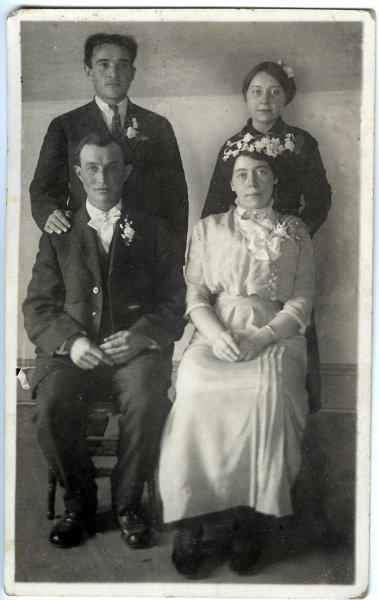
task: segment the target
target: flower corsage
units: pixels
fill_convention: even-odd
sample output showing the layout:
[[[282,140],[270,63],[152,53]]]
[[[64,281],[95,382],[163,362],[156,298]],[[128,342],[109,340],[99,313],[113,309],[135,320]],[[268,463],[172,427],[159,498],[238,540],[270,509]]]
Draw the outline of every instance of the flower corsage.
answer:
[[[128,221],[127,217],[125,217],[124,222],[119,225],[122,231],[121,236],[124,240],[126,246],[130,246],[133,240],[135,234],[135,230],[132,227],[133,221]]]
[[[283,242],[290,237],[290,231],[287,223],[280,221],[272,223],[267,219],[261,222],[257,222],[253,220],[245,220],[237,217],[237,222],[241,231],[248,241],[248,250],[254,253],[255,259],[263,261],[275,261],[280,257],[282,249]]]
[[[139,128],[138,122],[136,117],[132,117],[132,125],[127,127],[124,133],[124,137],[128,139],[134,139],[137,141],[143,141],[148,139],[149,138],[140,133],[138,128]]]

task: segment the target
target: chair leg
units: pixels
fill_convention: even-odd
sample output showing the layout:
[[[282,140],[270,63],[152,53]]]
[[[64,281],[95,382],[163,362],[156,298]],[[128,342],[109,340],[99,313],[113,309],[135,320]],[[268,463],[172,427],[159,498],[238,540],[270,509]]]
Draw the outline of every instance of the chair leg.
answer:
[[[48,472],[48,492],[47,507],[47,511],[46,515],[47,519],[51,520],[55,518],[55,499],[57,483],[57,479],[51,467],[49,467]]]
[[[162,521],[162,508],[159,494],[157,492],[156,478],[156,474],[157,473],[153,472],[147,481],[147,491],[149,506],[152,517],[153,527],[156,532],[161,529]]]

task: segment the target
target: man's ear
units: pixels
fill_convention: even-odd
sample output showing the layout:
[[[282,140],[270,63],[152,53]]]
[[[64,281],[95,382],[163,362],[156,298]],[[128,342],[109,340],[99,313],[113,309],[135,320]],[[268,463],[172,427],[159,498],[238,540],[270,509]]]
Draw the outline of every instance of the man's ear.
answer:
[[[84,65],[84,70],[86,77],[92,81],[92,68],[91,68],[86,65]]]
[[[128,179],[132,171],[133,165],[131,164],[126,164],[124,170],[124,182]]]
[[[230,182],[230,186],[232,191],[235,192],[235,190],[234,186],[232,182]]]
[[[132,82],[134,79],[136,71],[136,67],[132,66],[131,71],[132,69]]]
[[[77,175],[81,182],[83,182],[82,176],[81,173],[81,167],[77,165],[74,165],[74,169]]]

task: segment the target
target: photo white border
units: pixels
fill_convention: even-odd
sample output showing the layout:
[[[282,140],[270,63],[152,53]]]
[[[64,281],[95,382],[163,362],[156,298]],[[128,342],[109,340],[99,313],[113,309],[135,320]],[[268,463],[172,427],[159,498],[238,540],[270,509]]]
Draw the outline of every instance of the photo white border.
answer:
[[[6,239],[6,344],[5,371],[7,375],[5,383],[6,435],[6,462],[5,479],[7,483],[7,491],[5,509],[6,519],[4,548],[5,556],[7,592],[12,594],[45,595],[47,589],[50,596],[75,594],[79,585],[81,595],[97,597],[105,595],[99,592],[100,587],[112,587],[112,596],[135,595],[189,597],[220,597],[220,585],[229,597],[252,597],[252,588],[259,591],[259,598],[283,597],[300,598],[338,598],[355,597],[363,592],[365,575],[352,586],[298,586],[281,586],[283,594],[277,596],[278,585],[264,585],[190,584],[84,584],[14,584],[12,589],[9,574],[15,567],[10,557],[13,551],[14,510],[15,438],[12,434],[15,428],[15,415],[16,379],[13,375],[16,362],[15,342],[10,346],[18,325],[14,308],[17,303],[17,288],[18,276],[13,257],[18,255],[18,230],[20,187],[18,174],[8,172],[8,196],[7,221],[17,224],[16,232],[8,227]],[[372,215],[372,188],[361,176],[360,260],[360,291],[358,348],[359,354],[357,459],[358,457],[359,489],[358,500],[359,510],[368,509],[369,498],[368,494],[370,473],[367,469],[369,449],[367,443],[369,421],[368,398],[362,399],[362,391],[367,396],[367,382],[371,377],[371,360],[367,358],[367,340],[371,340],[371,324],[367,316],[371,314],[371,264],[372,257],[371,248],[367,248],[367,233]],[[21,141],[21,120],[15,110],[15,106],[21,106],[19,79],[13,69],[9,69],[9,128],[10,132],[8,162],[11,166],[20,162],[20,143],[14,143],[15,138]],[[373,104],[374,83],[372,77],[366,78],[362,90],[362,105],[372,113],[362,126],[361,147],[366,149],[362,154],[361,173],[372,172],[374,141],[373,136],[374,109]],[[78,3],[74,10],[76,20],[104,20],[115,21],[114,12],[123,5],[113,1],[114,8],[91,11],[85,8],[87,3]],[[325,21],[323,5],[315,10],[296,6],[300,3],[292,2],[291,20],[301,20],[302,12],[307,21]],[[366,554],[368,545],[368,522],[359,524],[356,553],[359,559]],[[375,54],[375,39],[371,31],[371,41],[364,49],[364,72],[372,73]],[[170,8],[165,9],[165,20],[176,20],[205,21],[205,8],[197,18],[180,11],[180,19],[175,5],[171,17],[167,19]],[[263,10],[262,19],[260,9],[254,10],[254,20],[278,21],[278,13],[269,16],[261,2]],[[329,15],[336,20],[357,20],[355,15],[343,12],[331,10]],[[58,8],[63,8],[59,21],[72,20],[72,11],[61,7],[67,3],[61,2]],[[28,20],[42,20],[44,9],[29,14]],[[10,51],[10,61],[19,61],[19,47]],[[132,14],[132,20],[143,21],[140,6]],[[151,9],[156,19],[161,9],[157,3],[150,2]],[[221,9],[215,18],[215,11],[211,9],[211,21],[224,20]],[[86,11],[86,19],[79,18],[76,12],[79,7]],[[239,10],[238,18],[231,19],[228,11],[228,21],[239,20],[243,10]],[[279,3],[271,2],[269,8],[280,7],[284,11]],[[370,29],[374,25],[365,21],[364,26]],[[148,595],[144,590],[140,593],[139,587],[149,588]],[[91,2],[91,6],[101,6],[95,2]],[[202,3],[192,3],[193,7]],[[51,18],[51,8],[47,12]],[[28,7],[34,8],[29,1]],[[251,10],[246,11],[251,17]]]

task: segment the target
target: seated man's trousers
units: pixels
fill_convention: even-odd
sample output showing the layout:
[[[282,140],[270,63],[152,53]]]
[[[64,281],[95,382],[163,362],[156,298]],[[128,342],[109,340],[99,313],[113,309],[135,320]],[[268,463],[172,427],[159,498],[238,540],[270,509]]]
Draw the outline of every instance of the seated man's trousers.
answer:
[[[94,476],[94,466],[86,445],[87,426],[92,402],[97,398],[111,395],[118,404],[120,415],[119,423],[120,429],[117,453],[117,462],[111,477],[113,502],[117,511],[139,508],[144,484],[154,468],[163,426],[171,405],[166,394],[171,384],[172,354],[147,351],[121,367],[98,367],[91,371],[82,370],[75,366],[68,357],[52,357],[45,374],[40,378],[35,389],[37,404],[36,422],[39,442],[48,462],[65,490],[64,499],[67,510],[94,514],[97,503],[97,488]]]

